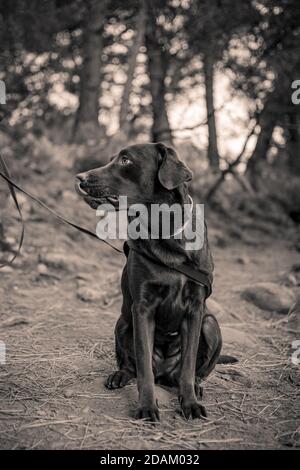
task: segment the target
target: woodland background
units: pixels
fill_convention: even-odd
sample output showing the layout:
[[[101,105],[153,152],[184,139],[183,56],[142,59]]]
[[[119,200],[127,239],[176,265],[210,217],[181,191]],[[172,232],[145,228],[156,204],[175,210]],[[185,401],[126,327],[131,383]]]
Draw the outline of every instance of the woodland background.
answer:
[[[0,78],[6,85],[6,104],[0,105],[0,150],[15,180],[58,212],[95,231],[96,217],[73,191],[75,173],[106,163],[111,154],[132,142],[163,141],[173,145],[195,174],[189,189],[196,202],[204,202],[215,263],[214,293],[208,304],[221,323],[225,351],[239,358],[237,365],[218,366],[205,385],[204,403],[209,412],[209,421],[185,422],[176,410],[176,392],[157,387],[163,422],[154,428],[130,419],[137,402],[135,383],[119,391],[106,391],[102,382],[114,366],[113,329],[121,307],[120,276],[124,260],[100,244],[60,224],[22,194],[17,194],[27,227],[22,252],[13,264],[0,269],[0,340],[6,344],[7,362],[0,365],[0,448],[141,448],[145,449],[264,448],[298,447],[300,442],[299,419],[299,366],[292,362],[293,342],[300,338],[300,122],[300,105],[292,104],[292,81],[300,79],[300,8],[298,0],[127,0],[0,0]],[[0,181],[0,260],[9,260],[17,251],[20,225],[5,181]]]

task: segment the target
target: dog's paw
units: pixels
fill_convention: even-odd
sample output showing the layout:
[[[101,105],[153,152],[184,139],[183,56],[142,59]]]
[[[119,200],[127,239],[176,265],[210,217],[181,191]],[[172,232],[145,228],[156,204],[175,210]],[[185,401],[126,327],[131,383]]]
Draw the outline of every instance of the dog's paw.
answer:
[[[159,410],[157,405],[153,405],[149,406],[143,406],[138,408],[135,414],[135,418],[138,419],[143,419],[147,421],[149,421],[153,423],[160,421],[160,419]]]
[[[184,397],[179,397],[179,400],[181,408],[183,415],[187,420],[191,417],[192,419],[201,418],[206,418],[207,416],[206,410],[205,407],[198,402],[196,401],[186,401],[182,398]]]
[[[118,370],[120,371],[116,371],[109,375],[105,383],[106,388],[111,389],[115,389],[124,387],[131,380],[132,376],[131,374],[126,371],[122,370]]]

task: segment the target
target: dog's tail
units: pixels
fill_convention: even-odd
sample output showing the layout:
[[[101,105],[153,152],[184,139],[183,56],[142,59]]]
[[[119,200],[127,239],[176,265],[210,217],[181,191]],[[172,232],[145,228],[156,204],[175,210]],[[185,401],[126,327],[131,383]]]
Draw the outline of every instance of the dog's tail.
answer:
[[[218,360],[217,363],[220,364],[230,364],[237,363],[238,361],[238,359],[232,356],[228,355],[221,355]]]

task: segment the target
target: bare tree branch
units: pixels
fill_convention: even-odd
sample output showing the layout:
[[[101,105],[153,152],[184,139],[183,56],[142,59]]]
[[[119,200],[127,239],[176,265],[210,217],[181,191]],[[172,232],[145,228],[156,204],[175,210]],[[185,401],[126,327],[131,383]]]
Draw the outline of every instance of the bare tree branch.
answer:
[[[205,201],[209,202],[213,196],[219,188],[224,181],[227,174],[229,173],[233,173],[235,168],[240,162],[246,150],[249,141],[251,137],[255,134],[256,128],[258,124],[258,120],[256,119],[255,123],[248,134],[245,140],[243,147],[241,151],[235,160],[230,163],[226,169],[222,171],[219,177],[212,187],[209,189],[205,197]]]
[[[208,124],[208,120],[211,116],[212,115],[208,115],[208,116],[206,119],[195,124],[194,125],[183,128],[174,128],[172,129],[172,133],[175,132],[181,132],[191,130],[197,129],[196,128],[204,126]],[[225,103],[217,109],[215,108],[212,113],[215,113],[220,111],[225,107]],[[165,131],[165,129],[161,130],[164,131]]]

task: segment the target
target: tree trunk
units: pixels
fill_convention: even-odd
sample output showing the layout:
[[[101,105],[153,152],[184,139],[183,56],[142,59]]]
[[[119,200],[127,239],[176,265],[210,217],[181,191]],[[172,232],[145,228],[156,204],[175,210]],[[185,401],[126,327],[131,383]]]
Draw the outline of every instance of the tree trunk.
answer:
[[[259,118],[260,132],[258,136],[254,150],[248,162],[246,171],[249,175],[254,184],[257,173],[258,167],[260,162],[267,160],[267,153],[269,149],[273,133],[278,117],[278,110],[280,107],[276,101],[277,93],[275,89],[274,91],[270,93],[266,100],[265,105],[261,113]]]
[[[102,42],[102,31],[105,13],[106,1],[92,0],[88,0],[86,16],[83,29],[83,60],[80,83],[80,88],[79,105],[75,120],[73,137],[76,142],[85,142],[89,140],[96,141],[99,139],[100,129],[98,117],[99,115],[99,104],[101,80],[101,54],[103,45]]]
[[[288,122],[287,126],[288,136],[287,143],[288,163],[290,168],[293,173],[300,176],[300,133],[299,129],[300,125],[299,119],[299,115],[298,111],[295,105],[295,109],[287,115]]]
[[[157,36],[157,30],[156,19],[149,7],[148,14],[148,22],[146,30],[146,44],[148,60],[148,67],[150,82],[150,88],[152,100],[152,113],[153,117],[152,132],[152,138],[154,142],[162,141],[166,143],[172,144],[172,134],[170,128],[166,107],[165,94],[165,80],[167,69],[167,61],[162,46],[159,42]]]
[[[119,121],[119,128],[124,136],[128,137],[130,130],[130,123],[128,117],[130,106],[130,96],[132,88],[132,84],[136,67],[137,59],[138,54],[142,45],[143,45],[145,33],[146,14],[145,7],[145,0],[142,2],[139,14],[137,18],[136,26],[137,30],[136,36],[129,56],[128,63],[127,77],[123,92],[120,110]]]
[[[209,53],[204,56],[204,72],[205,88],[206,108],[207,112],[208,132],[208,157],[211,168],[219,168],[219,156],[217,140],[217,136],[215,116],[214,101],[214,92],[213,88],[214,74],[214,61],[212,55]]]

